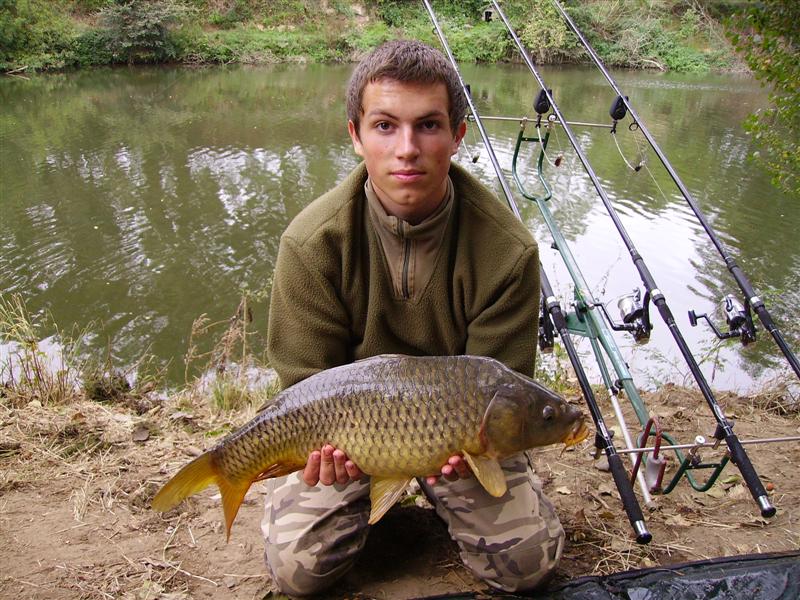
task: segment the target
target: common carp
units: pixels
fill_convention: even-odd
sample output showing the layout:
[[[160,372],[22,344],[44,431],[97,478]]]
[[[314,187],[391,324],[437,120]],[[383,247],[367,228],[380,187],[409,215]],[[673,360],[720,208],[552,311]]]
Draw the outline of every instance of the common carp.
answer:
[[[560,442],[573,446],[589,434],[580,411],[555,393],[493,359],[474,356],[415,357],[396,355],[381,355],[322,371],[284,390],[253,419],[181,469],[154,497],[152,508],[166,512],[187,497],[214,483],[220,488],[228,538],[239,507],[253,481],[282,476],[304,468],[310,453],[328,443],[341,450],[370,478],[371,523],[376,523],[398,498],[413,477],[437,473],[452,455],[462,454],[480,483],[492,495],[499,498],[507,491],[506,480],[498,461],[521,451]]]

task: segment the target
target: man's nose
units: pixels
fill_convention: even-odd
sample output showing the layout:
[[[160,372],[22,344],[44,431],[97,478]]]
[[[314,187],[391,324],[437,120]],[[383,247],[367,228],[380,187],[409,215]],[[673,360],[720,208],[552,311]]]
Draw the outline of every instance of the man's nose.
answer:
[[[419,153],[419,149],[416,137],[416,134],[413,127],[405,127],[401,129],[396,149],[396,153],[399,158],[407,159],[416,157]]]

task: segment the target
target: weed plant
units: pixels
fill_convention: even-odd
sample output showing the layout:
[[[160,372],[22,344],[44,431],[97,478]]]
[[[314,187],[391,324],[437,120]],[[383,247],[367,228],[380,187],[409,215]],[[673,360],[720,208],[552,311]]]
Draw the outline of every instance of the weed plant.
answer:
[[[155,357],[147,353],[126,369],[116,368],[109,349],[101,361],[94,360],[85,344],[93,325],[65,334],[48,313],[37,318],[30,314],[20,295],[6,296],[0,296],[0,397],[11,406],[23,406],[35,401],[44,406],[67,405],[82,398],[102,402],[122,402],[141,414],[153,406],[144,398],[157,388],[163,380],[164,369],[156,365]],[[45,332],[55,332],[46,337]]]
[[[78,357],[79,344],[69,339],[54,327],[57,333],[47,339],[59,342],[53,345],[56,350],[47,350],[47,344],[43,343],[41,321],[37,327],[19,294],[8,297],[0,296],[0,341],[3,351],[0,355],[0,380],[2,395],[6,397],[11,405],[17,406],[37,401],[44,405],[65,404],[77,398],[76,387],[82,363]]]

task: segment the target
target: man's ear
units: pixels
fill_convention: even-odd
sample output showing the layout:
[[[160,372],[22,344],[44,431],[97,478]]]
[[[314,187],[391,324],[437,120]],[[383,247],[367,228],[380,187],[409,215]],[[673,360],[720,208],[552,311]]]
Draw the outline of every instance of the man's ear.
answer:
[[[455,155],[457,152],[460,144],[462,140],[465,135],[467,127],[466,121],[462,121],[457,128],[454,136],[452,150],[450,155]]]
[[[363,151],[363,147],[360,141],[357,128],[356,127],[352,120],[348,120],[348,132],[351,138],[353,144],[354,150],[356,154],[362,157],[364,156]]]

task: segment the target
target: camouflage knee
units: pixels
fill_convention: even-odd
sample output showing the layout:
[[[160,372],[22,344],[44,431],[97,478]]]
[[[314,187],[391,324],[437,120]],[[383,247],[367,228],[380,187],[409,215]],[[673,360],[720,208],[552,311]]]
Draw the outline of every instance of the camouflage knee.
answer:
[[[474,478],[459,480],[453,483],[441,482],[427,489],[436,496],[436,510],[448,525],[451,535],[459,545],[463,561],[476,575],[494,587],[510,592],[529,589],[541,584],[550,576],[560,560],[565,538],[563,529],[552,505],[542,492],[541,485],[524,455],[518,455],[501,463],[507,478],[508,492],[500,498],[491,497]]]
[[[368,529],[367,521],[369,513],[368,482],[356,482],[346,485],[307,487],[296,473],[288,477],[267,482],[267,492],[262,530],[265,540],[265,559],[273,580],[283,593],[300,596],[317,593],[330,586],[350,568],[364,545]]]

